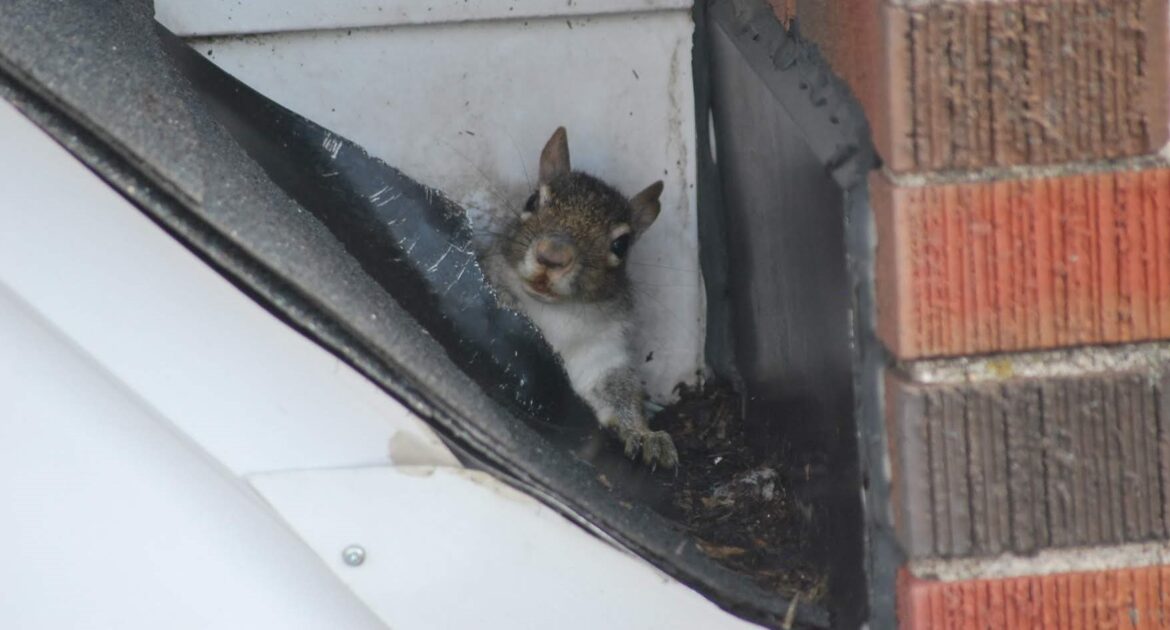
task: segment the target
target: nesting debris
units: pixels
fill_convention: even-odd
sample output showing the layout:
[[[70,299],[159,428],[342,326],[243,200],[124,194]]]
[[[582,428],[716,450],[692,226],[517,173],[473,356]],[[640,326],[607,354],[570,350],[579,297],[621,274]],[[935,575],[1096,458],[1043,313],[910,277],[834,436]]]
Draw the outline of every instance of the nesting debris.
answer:
[[[796,465],[781,452],[759,453],[749,447],[738,395],[727,385],[708,385],[704,390],[682,390],[680,401],[659,412],[652,421],[654,428],[670,431],[680,455],[680,466],[671,489],[671,505],[659,511],[683,523],[699,541],[699,548],[712,558],[755,579],[758,583],[783,595],[817,603],[827,592],[827,570],[812,543],[821,512],[798,492],[800,485],[811,481],[806,465]]]

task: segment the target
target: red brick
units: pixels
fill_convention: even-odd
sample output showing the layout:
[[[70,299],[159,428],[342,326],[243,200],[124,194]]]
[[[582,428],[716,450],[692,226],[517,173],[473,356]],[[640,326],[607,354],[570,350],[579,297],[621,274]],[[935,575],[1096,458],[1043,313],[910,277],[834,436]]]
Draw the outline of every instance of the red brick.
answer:
[[[900,630],[1103,630],[1109,628],[1141,630],[1170,628],[1170,566],[1153,566],[1088,572],[946,582],[916,578],[906,569],[900,570],[897,585],[897,608]]]
[[[871,197],[878,233],[876,277],[879,335],[895,355],[902,359],[1049,348],[1170,338],[1170,168],[1154,168],[1137,171],[1117,171],[1049,178],[896,187],[880,172],[871,178]]]
[[[1167,0],[1008,0],[996,2],[883,2],[879,0],[797,0],[797,12],[802,34],[818,44],[833,68],[854,90],[868,115],[877,147],[891,171],[943,170],[1080,161],[1147,154],[1160,148],[1167,140]],[[784,16],[791,16],[790,1],[774,0],[773,6],[784,5]]]

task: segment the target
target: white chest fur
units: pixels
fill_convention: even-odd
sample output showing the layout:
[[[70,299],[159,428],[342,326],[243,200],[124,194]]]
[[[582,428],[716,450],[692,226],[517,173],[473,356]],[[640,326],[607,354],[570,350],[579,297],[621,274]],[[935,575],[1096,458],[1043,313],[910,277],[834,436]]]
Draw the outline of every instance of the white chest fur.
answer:
[[[590,304],[552,304],[540,302],[519,290],[517,299],[523,310],[536,325],[552,347],[561,357],[574,389],[580,394],[587,392],[608,373],[631,363],[630,324],[603,307]]]

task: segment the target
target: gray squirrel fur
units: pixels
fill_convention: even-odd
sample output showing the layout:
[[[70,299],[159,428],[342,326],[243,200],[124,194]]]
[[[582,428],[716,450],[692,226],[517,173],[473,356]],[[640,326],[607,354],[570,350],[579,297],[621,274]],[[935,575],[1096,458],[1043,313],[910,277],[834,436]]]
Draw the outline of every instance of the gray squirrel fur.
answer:
[[[627,457],[640,457],[647,465],[673,468],[678,462],[677,451],[668,432],[650,430],[644,412],[645,395],[635,366],[633,290],[625,268],[629,249],[658,216],[663,182],[657,181],[630,199],[597,178],[571,169],[566,130],[562,127],[556,130],[541,152],[538,186],[522,209],[493,238],[483,255],[487,275],[509,306],[527,314],[560,357],[576,393],[588,403],[602,426],[614,432],[623,444]]]

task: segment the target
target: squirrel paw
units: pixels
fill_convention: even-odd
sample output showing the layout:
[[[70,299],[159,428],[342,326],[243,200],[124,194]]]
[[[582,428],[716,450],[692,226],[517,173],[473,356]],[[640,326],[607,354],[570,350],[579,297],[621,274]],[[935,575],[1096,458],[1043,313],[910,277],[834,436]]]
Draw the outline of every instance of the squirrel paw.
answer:
[[[623,442],[626,456],[634,460],[640,451],[642,455],[643,462],[653,468],[660,466],[667,468],[674,468],[678,462],[678,456],[676,448],[670,435],[664,431],[654,431],[642,428],[619,430],[619,436]]]

